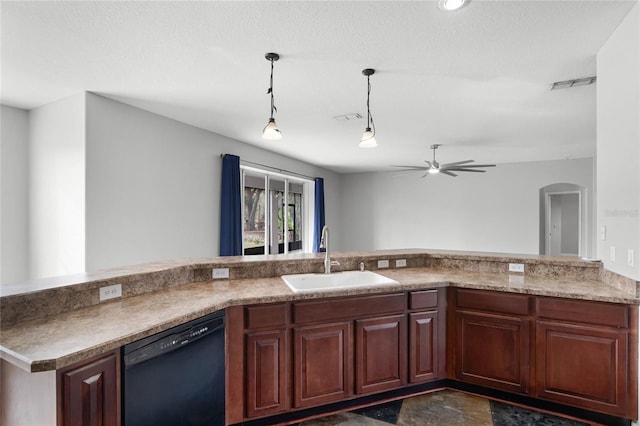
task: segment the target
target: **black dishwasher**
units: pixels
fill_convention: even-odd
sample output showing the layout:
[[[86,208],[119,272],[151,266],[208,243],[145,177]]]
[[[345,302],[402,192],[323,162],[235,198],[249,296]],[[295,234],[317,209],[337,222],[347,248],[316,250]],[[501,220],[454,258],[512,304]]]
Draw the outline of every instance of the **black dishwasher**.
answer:
[[[224,311],[217,312],[127,345],[123,347],[123,426],[188,426],[205,425],[210,426],[225,425],[225,420]]]

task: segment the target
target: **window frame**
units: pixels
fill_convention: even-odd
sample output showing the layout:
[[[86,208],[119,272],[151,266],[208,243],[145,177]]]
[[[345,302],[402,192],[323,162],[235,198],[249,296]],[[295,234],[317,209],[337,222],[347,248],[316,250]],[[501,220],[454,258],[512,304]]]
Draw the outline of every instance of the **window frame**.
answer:
[[[315,183],[313,179],[294,175],[240,163],[241,186],[242,253],[247,256],[264,255],[284,255],[302,253],[311,253],[313,249],[313,221],[315,208],[313,195],[315,188]],[[258,254],[245,254],[245,182],[246,174],[264,179],[265,202],[264,253]],[[270,196],[271,187],[270,182],[273,178],[284,182],[283,212],[284,240],[283,253],[271,253],[272,243],[270,238],[271,230],[271,217],[272,211]],[[289,251],[286,226],[289,216],[289,193],[290,183],[302,185],[302,230],[301,234],[302,242],[300,249]]]

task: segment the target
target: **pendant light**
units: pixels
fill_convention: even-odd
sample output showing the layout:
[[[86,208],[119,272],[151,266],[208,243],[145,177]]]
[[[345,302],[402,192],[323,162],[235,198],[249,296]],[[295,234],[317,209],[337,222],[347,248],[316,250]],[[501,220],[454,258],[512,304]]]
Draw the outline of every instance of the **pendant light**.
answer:
[[[375,74],[375,69],[364,69],[361,73],[367,77],[367,126],[360,142],[359,145],[360,148],[373,148],[377,147],[377,143],[375,139],[375,126],[370,110],[370,97],[371,87],[369,79],[371,75]]]
[[[455,11],[462,8],[463,7],[468,3],[468,0],[439,0],[438,5],[438,6],[441,10],[449,12],[450,11]]]
[[[279,60],[279,55],[276,53],[266,53],[265,56],[266,59],[271,62],[270,86],[266,94],[270,94],[271,102],[271,112],[269,120],[267,124],[264,128],[262,138],[270,140],[280,140],[282,136],[281,132],[273,116],[275,110],[277,113],[277,109],[274,104],[273,85],[273,62]]]

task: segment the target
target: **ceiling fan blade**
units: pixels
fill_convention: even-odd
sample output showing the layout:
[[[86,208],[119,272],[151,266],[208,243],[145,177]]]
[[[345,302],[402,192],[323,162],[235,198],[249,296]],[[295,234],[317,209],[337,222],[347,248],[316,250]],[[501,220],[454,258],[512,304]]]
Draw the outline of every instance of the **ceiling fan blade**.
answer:
[[[467,164],[469,165],[456,166],[452,167],[448,167],[448,169],[461,168],[470,168],[468,169],[475,168],[479,168],[494,167],[497,165],[487,164],[479,164],[475,165]]]
[[[419,170],[425,169],[425,170],[429,168],[424,166],[419,166],[401,165],[390,165],[393,167],[403,168],[410,169],[417,169],[415,170],[421,169]]]
[[[455,177],[458,175],[454,173],[453,174],[450,170],[446,170],[440,169],[440,173],[442,173],[450,176]]]
[[[423,172],[426,170],[422,169],[406,169],[408,170],[403,170],[396,172],[392,173],[392,177],[399,177],[411,175],[418,172]]]
[[[475,161],[473,160],[466,160],[464,161],[460,161],[451,163],[443,164],[442,163],[441,168],[443,167],[446,168],[451,166],[455,166],[470,163]]]
[[[473,169],[459,168],[454,168],[450,169],[447,169],[447,171],[464,172],[472,172],[483,173],[487,171],[485,170]]]

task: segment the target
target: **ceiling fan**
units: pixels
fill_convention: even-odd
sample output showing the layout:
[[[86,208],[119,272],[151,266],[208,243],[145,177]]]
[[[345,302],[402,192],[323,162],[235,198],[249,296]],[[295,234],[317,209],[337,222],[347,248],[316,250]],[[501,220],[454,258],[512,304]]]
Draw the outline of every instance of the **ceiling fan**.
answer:
[[[452,172],[470,172],[483,173],[487,170],[480,170],[480,168],[495,167],[495,164],[468,164],[474,162],[474,160],[467,160],[444,164],[440,164],[436,161],[435,156],[436,149],[443,145],[439,144],[435,144],[430,146],[433,151],[433,160],[431,161],[425,160],[426,166],[414,166],[396,165],[392,167],[404,168],[409,173],[422,171],[426,172],[420,177],[424,178],[431,174],[435,174],[442,173],[454,177],[458,175]]]

